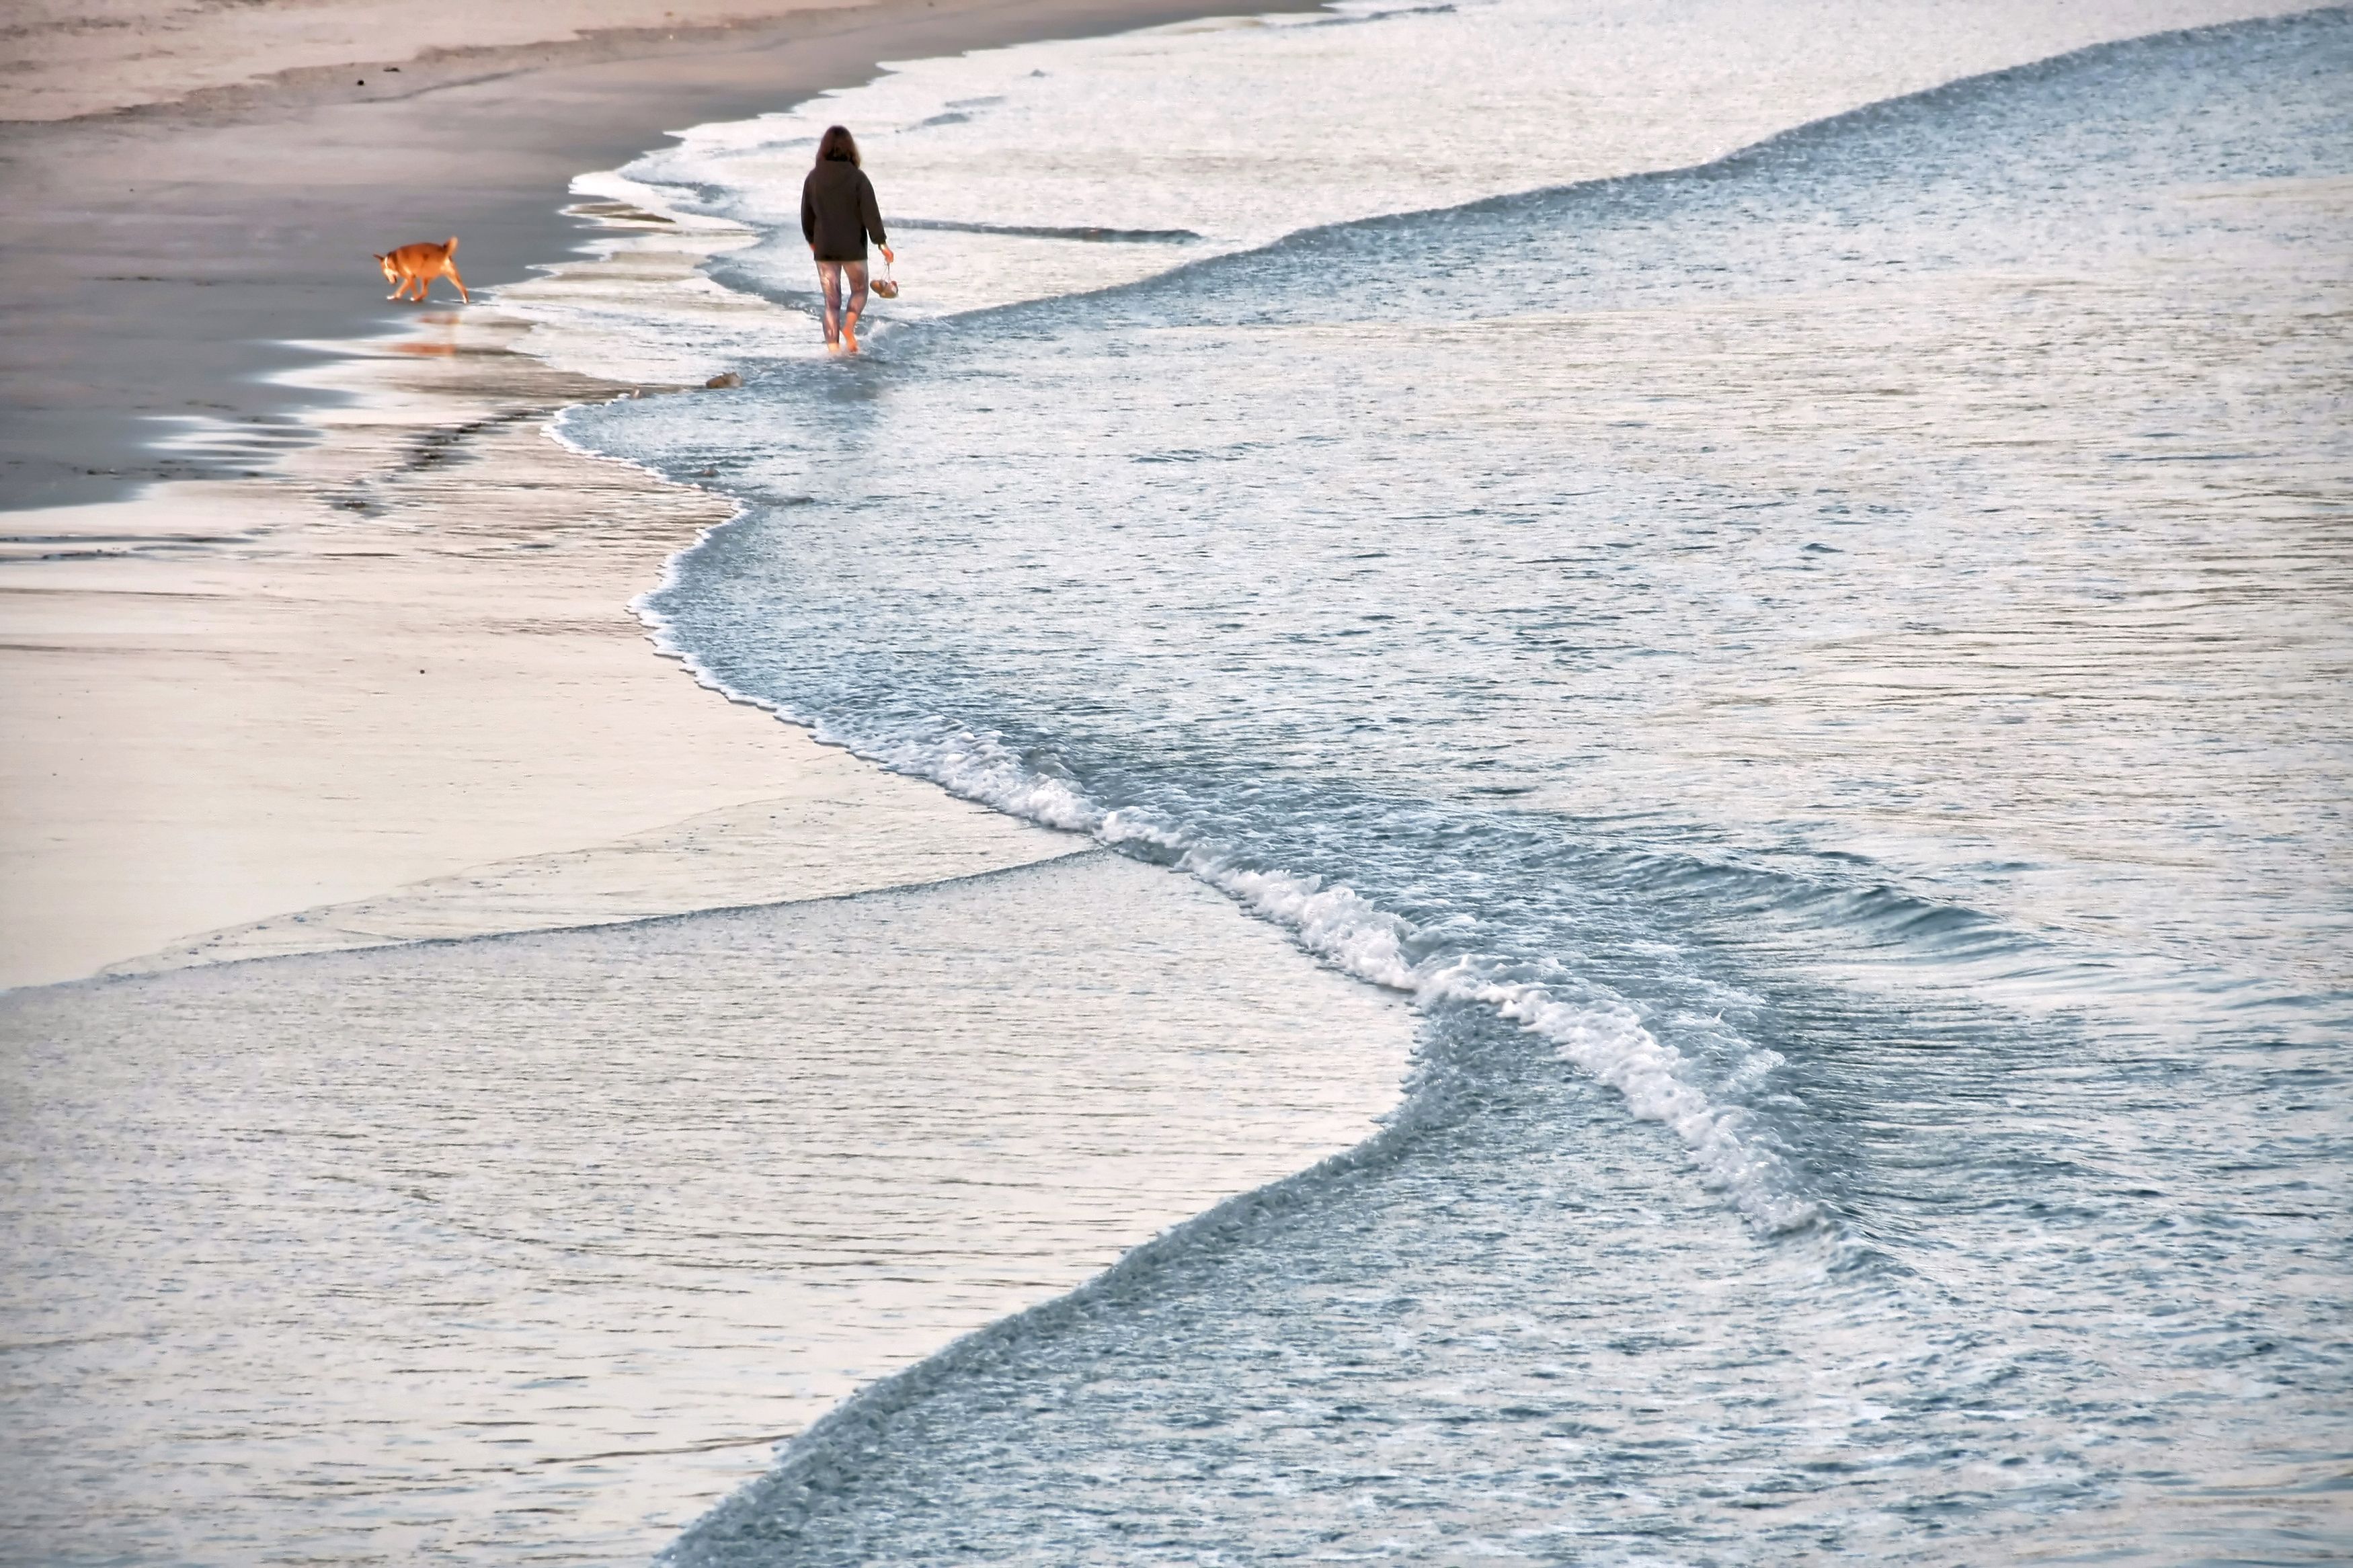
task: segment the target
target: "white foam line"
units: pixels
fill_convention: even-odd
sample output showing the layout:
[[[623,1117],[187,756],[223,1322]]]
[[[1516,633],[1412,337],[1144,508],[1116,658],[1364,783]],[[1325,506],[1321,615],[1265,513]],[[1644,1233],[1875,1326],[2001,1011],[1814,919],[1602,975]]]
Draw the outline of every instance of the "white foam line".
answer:
[[[1688,1079],[1684,1055],[1648,1029],[1630,1005],[1560,998],[1540,984],[1495,977],[1496,960],[1468,954],[1438,965],[1414,963],[1409,954],[1419,932],[1411,923],[1374,905],[1344,884],[1324,885],[1318,878],[1232,868],[1197,849],[1178,865],[1259,914],[1289,929],[1304,948],[1346,973],[1410,994],[1418,1010],[1428,1012],[1448,1004],[1480,1005],[1553,1042],[1562,1058],[1620,1093],[1636,1119],[1663,1123],[1686,1142],[1708,1179],[1727,1192],[1752,1225],[1770,1235],[1809,1227],[1825,1217],[1820,1205],[1797,1194],[1795,1175],[1781,1159],[1746,1135],[1747,1111],[1715,1103]]]

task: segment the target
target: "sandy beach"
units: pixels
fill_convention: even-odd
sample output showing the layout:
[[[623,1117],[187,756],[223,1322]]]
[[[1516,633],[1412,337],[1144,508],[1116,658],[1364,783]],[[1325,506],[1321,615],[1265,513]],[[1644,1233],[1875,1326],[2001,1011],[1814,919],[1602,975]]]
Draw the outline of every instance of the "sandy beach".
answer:
[[[897,825],[910,812],[973,852],[936,863],[958,872],[1045,852],[1023,831],[828,755],[755,713],[716,703],[652,658],[625,605],[725,505],[552,452],[537,424],[564,404],[636,389],[503,353],[522,328],[472,311],[339,365],[352,342],[405,320],[375,295],[370,247],[455,230],[470,284],[493,290],[598,232],[565,195],[575,174],[623,162],[672,128],[764,111],[872,73],[876,62],[1217,14],[1209,5],[1071,0],[799,6],[557,7],[516,16],[343,3],[253,9],[128,5],[97,21],[66,6],[33,12],[0,102],[0,500],[10,511],[0,597],[10,748],[0,782],[0,985],[63,980],[235,929],[516,861],[642,839],[715,813],[820,794]],[[1687,161],[1804,117],[1919,86],[1915,69],[1874,73],[1864,58],[1818,69],[1787,31],[1762,23],[1724,46],[1757,63],[1700,118],[1686,111],[1719,68],[1616,20],[1598,24],[1594,79],[1618,85],[1591,172]],[[1947,22],[1947,70],[1979,70],[2108,37],[2277,8],[2143,0],[2088,8],[2013,38]],[[609,919],[697,907],[681,889],[618,900],[575,879],[586,904],[457,918],[448,930],[528,929],[592,908]],[[895,862],[882,883],[828,874],[805,884],[826,893],[903,879]],[[854,837],[782,852],[806,870]]]
[[[520,326],[438,310],[417,340],[339,367],[318,351],[398,325],[366,253],[426,230],[458,233],[469,284],[491,289],[562,255],[598,226],[564,212],[573,174],[622,162],[674,126],[762,111],[871,72],[875,61],[1192,16],[1212,7],[1030,0],[1023,4],[534,8],[529,21],[477,8],[320,5],[231,11],[165,5],[35,13],[0,106],[5,204],[0,500],[6,504],[7,772],[0,788],[0,984],[59,981],[215,931],[518,860],[628,841],[634,878],[649,865],[641,837],[719,812],[824,800],[827,826],[775,853],[801,870],[762,888],[589,900],[611,918],[955,874],[1049,852],[1031,834],[827,753],[760,714],[718,702],[654,658],[625,606],[726,505],[561,454],[537,426],[564,404],[632,389],[558,374],[503,350]],[[491,925],[566,923],[575,910],[544,901]],[[327,420],[336,439],[276,469]],[[871,809],[874,833],[837,831]],[[858,870],[814,871],[839,854]]]
[[[765,1466],[771,1446],[952,1341],[1063,1294],[1189,1215],[1359,1147],[1398,1106],[1429,1014],[1210,889],[871,764],[699,683],[631,607],[736,501],[559,442],[562,410],[628,398],[696,400],[727,359],[605,362],[546,320],[691,296],[698,321],[815,336],[814,322],[699,271],[746,232],[677,222],[571,188],[691,125],[754,117],[871,79],[885,63],[1221,16],[1194,0],[640,0],[509,9],[352,0],[223,8],[182,0],[36,1],[14,24],[0,86],[0,1062],[27,1174],[10,1190],[20,1461],[107,1524],[79,1546],[132,1559],[230,1560],[294,1499],[302,1531],[269,1542],[289,1561],[503,1561],[517,1540],[571,1561],[638,1561]],[[2090,44],[2289,9],[2244,0],[2097,0],[2000,32],[1928,5],[1824,53],[1859,8],[1820,0],[1792,18],[1726,7],[1712,43],[1630,4],[1593,16],[1574,179],[1699,164],[1791,125]],[[1728,361],[1715,345],[1654,356],[1660,435],[1713,455],[1714,388]],[[369,252],[453,232],[473,303],[386,304]],[[76,1502],[0,1517],[0,1557],[78,1537]],[[1593,405],[1613,395],[1631,313],[1577,339]],[[1809,417],[1844,384],[1827,371],[1779,402]],[[1683,464],[1730,489],[1758,471],[1738,454]],[[1758,347],[1760,400],[1805,365]]]
[[[488,309],[426,314],[415,332],[310,375],[322,399],[349,387],[322,441],[287,455],[271,478],[177,481],[133,500],[20,513],[10,606],[12,730],[43,742],[13,750],[8,780],[9,981],[55,981],[271,916],[295,939],[212,936],[195,950],[215,956],[668,913],[932,880],[1068,852],[1071,845],[818,747],[760,712],[716,700],[649,650],[627,605],[670,552],[729,513],[726,502],[571,454],[546,437],[543,420],[563,403],[617,393],[507,350],[523,323]],[[436,914],[402,920],[381,897],[364,911],[305,912],[426,882]],[[759,833],[712,834],[713,813],[758,820]],[[711,837],[735,847],[729,869],[698,846]]]
[[[59,1215],[144,1186],[148,1169],[10,1203],[11,1320],[48,1350],[26,1367],[12,1467],[41,1465],[58,1505],[10,1510],[0,1555],[126,1551],[212,1557],[237,1538],[350,1562],[507,1553],[522,1542],[615,1561],[643,1554],[762,1466],[768,1448],[847,1394],[981,1324],[1069,1289],[1163,1226],[1356,1142],[1398,1097],[1411,1026],[1400,1007],[1314,967],[1218,900],[1098,853],[1037,889],[983,875],[1069,858],[1088,847],[883,772],[704,689],[652,647],[629,603],[733,503],[565,448],[546,426],[568,404],[693,391],[559,370],[515,348],[532,323],[483,296],[642,294],[690,276],[713,242],[566,195],[572,176],[659,142],[666,128],[776,107],[902,57],[1154,21],[1208,6],[1043,4],[661,9],[658,31],[611,8],[531,14],[350,5],[40,17],[5,102],[6,526],[0,533],[6,760],[0,763],[0,986],[9,986],[11,1141],[26,1152],[71,1121],[69,1059],[178,1071],[211,1050],[179,1023],[184,970],[235,1040],[316,984],[301,955],[407,945],[406,967],[328,979],[360,1005],[407,1107],[379,1107],[366,1164],[392,1203],[334,1220],[290,1266],[337,1268],[384,1309],[256,1342],[243,1373],[204,1352],[215,1319],[136,1306],[161,1266],[235,1288],[227,1260],[38,1243]],[[670,1042],[557,1117],[566,1144],[615,1138],[715,1048],[803,1088],[752,1117],[740,1158],[645,1166],[638,1201],[798,1214],[811,1234],[752,1248],[763,1283],[728,1329],[659,1243],[635,1282],[574,1280],[550,1320],[536,1243],[497,1265],[521,1313],[426,1385],[341,1370],[447,1334],[446,1316],[376,1273],[375,1222],[440,1226],[441,1199],[399,1220],[402,1164],[442,1162],[429,1123],[457,1079],[395,1067],[410,1044],[457,1037],[487,1084],[532,1074],[514,1047],[562,1050],[543,1010],[565,987],[587,1036]],[[649,973],[619,1005],[595,977],[632,959],[649,928],[737,950],[798,931],[733,980],[713,971],[686,993],[737,1013],[739,1045],[673,1034]],[[389,307],[366,252],[417,226],[459,232],[474,306]],[[130,1139],[179,1171],[260,1102],[248,1089],[214,1105],[191,1083]],[[425,942],[579,927],[565,983],[481,949],[505,995],[483,992]],[[388,1452],[368,1436],[386,1397],[438,1408],[433,1453]],[[188,1234],[270,1235],[286,1216],[172,1196]],[[449,1479],[503,1472],[500,1432],[522,1417],[554,1441],[520,1486]],[[807,911],[731,928],[629,923],[728,909]],[[838,1237],[902,1260],[845,1279]],[[594,1408],[530,1392],[583,1375],[601,1390]],[[85,1029],[121,1005],[148,1022],[109,1044]],[[343,1444],[375,1479],[349,1486],[325,1454]],[[619,253],[529,279],[583,242]],[[342,89],[364,38],[377,89]],[[86,1365],[72,1346],[121,1342],[141,1349]],[[643,1325],[619,1361],[602,1349],[616,1321]],[[141,1493],[160,1479],[190,1505],[157,1512]],[[307,1489],[299,1526],[260,1503]],[[760,1393],[734,1389],[746,1361],[770,1368]],[[429,1019],[391,995],[441,990]],[[299,1028],[281,1079],[308,1078]],[[1019,1132],[1041,1087],[1053,1121]],[[139,1410],[182,1388],[162,1426]],[[1149,974],[1135,994],[1089,976]],[[385,1514],[385,1486],[421,1500]]]

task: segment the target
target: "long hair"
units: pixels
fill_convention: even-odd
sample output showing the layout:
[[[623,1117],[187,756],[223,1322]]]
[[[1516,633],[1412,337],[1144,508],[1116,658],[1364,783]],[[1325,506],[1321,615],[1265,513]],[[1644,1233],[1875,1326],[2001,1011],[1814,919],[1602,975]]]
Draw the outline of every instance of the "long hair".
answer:
[[[856,167],[861,162],[858,148],[850,132],[846,127],[837,124],[828,128],[819,139],[817,151],[817,162],[820,163],[827,161],[847,161]]]

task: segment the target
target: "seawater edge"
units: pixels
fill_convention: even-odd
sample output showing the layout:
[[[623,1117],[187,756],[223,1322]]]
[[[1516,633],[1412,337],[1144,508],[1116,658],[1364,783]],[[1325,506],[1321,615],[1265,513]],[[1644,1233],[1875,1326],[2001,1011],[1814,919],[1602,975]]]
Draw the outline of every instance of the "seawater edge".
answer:
[[[0,1450],[27,1485],[0,1521],[0,1550],[43,1561],[118,1560],[160,1534],[199,1561],[259,1537],[325,1562],[446,1555],[491,1563],[529,1547],[590,1563],[638,1561],[767,1463],[767,1450],[849,1394],[990,1321],[1065,1292],[1167,1225],[1359,1141],[1395,1100],[1411,1023],[1396,1005],[1311,966],[1207,892],[1100,850],[965,879],[824,900],[480,939],[280,956],[16,992],[0,998],[0,1074],[26,1121],[6,1175],[19,1212],[73,1212],[72,1240],[26,1229],[2,1316],[17,1347]]]
[[[1039,872],[1113,887],[1165,948],[1176,932],[1204,953],[1200,965],[1159,976],[1124,1028],[1051,986],[1024,984],[1033,1004],[1006,1017],[1007,969],[1037,961],[987,933],[1018,929],[1026,944],[1047,939],[995,907],[955,911],[1001,895],[970,879],[1058,857],[1073,844],[818,745],[766,715],[716,700],[648,658],[643,631],[622,610],[631,592],[733,504],[634,467],[588,459],[545,437],[545,419],[563,406],[649,389],[549,368],[513,343],[529,329],[487,300],[480,310],[424,311],[396,338],[351,345],[312,374],[348,401],[321,412],[322,439],[280,456],[265,474],[185,486],[130,504],[167,521],[174,507],[197,502],[236,524],[133,533],[121,511],[81,518],[81,597],[169,582],[198,582],[225,623],[249,624],[256,603],[301,611],[273,649],[272,684],[322,686],[383,617],[376,666],[337,695],[382,710],[420,651],[416,674],[497,658],[477,690],[493,746],[543,738],[500,700],[624,709],[573,744],[574,761],[610,766],[612,742],[711,753],[718,727],[753,738],[722,783],[749,798],[588,847],[464,865],[398,888],[187,939],[121,967],[176,971],[16,991],[0,1002],[9,1072],[35,1130],[63,1128],[65,1103],[90,1090],[119,1110],[144,1104],[129,1083],[92,1084],[84,1070],[176,1084],[162,1104],[141,1110],[141,1144],[188,1176],[226,1135],[280,1215],[236,1218],[199,1177],[159,1200],[165,1252],[227,1228],[239,1235],[298,1235],[303,1226],[281,1206],[315,1207],[313,1197],[380,1194],[315,1235],[295,1262],[210,1253],[188,1260],[210,1300],[246,1299],[253,1320],[279,1325],[266,1354],[216,1344],[202,1382],[216,1390],[242,1384],[234,1419],[188,1380],[176,1349],[197,1329],[126,1267],[134,1260],[86,1245],[79,1261],[27,1247],[16,1311],[49,1323],[136,1319],[141,1421],[111,1421],[105,1384],[63,1349],[28,1365],[12,1426],[29,1447],[24,1462],[71,1476],[79,1517],[29,1508],[0,1524],[27,1552],[51,1557],[164,1531],[201,1552],[207,1539],[301,1539],[327,1558],[465,1546],[396,1501],[412,1486],[427,1514],[451,1517],[450,1481],[430,1457],[465,1436],[431,1421],[401,1433],[396,1458],[371,1414],[353,1433],[339,1413],[409,1396],[394,1387],[308,1376],[308,1399],[282,1398],[273,1380],[306,1352],[360,1332],[338,1364],[397,1353],[400,1330],[370,1342],[375,1310],[406,1313],[417,1293],[397,1276],[470,1268],[461,1247],[421,1247],[452,1194],[402,1196],[386,1162],[446,1168],[464,1140],[426,1124],[444,1111],[492,1114],[456,1086],[479,1071],[481,1088],[541,1077],[519,1050],[542,1052],[564,1037],[547,1034],[529,957],[586,962],[577,1056],[550,1058],[557,1077],[595,1088],[591,1058],[634,1059],[648,1073],[635,1091],[605,1082],[597,1096],[630,1121],[704,1070],[714,1043],[706,1032],[663,1021],[677,975],[649,976],[641,1005],[617,1008],[605,978],[647,942],[692,943],[698,932],[831,926],[847,910],[936,912],[943,941],[972,950],[926,982],[860,937],[857,984],[902,999],[936,992],[938,1007],[878,1031],[854,985],[849,1006],[786,1040],[798,1048],[761,1081],[904,1045],[913,1027],[949,1059],[992,1055],[1027,1085],[1040,1060],[1066,1054],[1082,1079],[1053,1102],[1082,1120],[1040,1145],[1112,1159],[1120,1172],[1079,1179],[1038,1173],[1042,1191],[1086,1194],[1070,1247],[1039,1247],[1033,1225],[1015,1253],[981,1246],[965,1266],[942,1259],[936,1310],[911,1311],[903,1291],[812,1316],[832,1357],[812,1370],[786,1346],[744,1345],[717,1374],[654,1410],[630,1406],[642,1384],[591,1373],[624,1426],[684,1424],[683,1442],[636,1454],[557,1411],[528,1384],[498,1394],[515,1360],[586,1358],[593,1369],[612,1326],[670,1315],[585,1294],[549,1343],[550,1323],[533,1324],[546,1281],[514,1273],[505,1286],[466,1287],[491,1321],[452,1339],[449,1323],[412,1323],[434,1361],[471,1349],[501,1363],[417,1406],[462,1419],[490,1414],[472,1401],[521,1399],[550,1453],[512,1485],[469,1495],[460,1529],[478,1542],[512,1541],[548,1524],[580,1525],[571,1548],[614,1561],[655,1544],[762,1461],[759,1450],[797,1417],[748,1417],[745,1380],[765,1386],[763,1409],[817,1410],[865,1378],[922,1357],[958,1331],[1066,1289],[1163,1225],[1346,1146],[1395,1101],[1412,1026],[1393,1005],[1324,975],[1221,901],[1125,861]],[[169,1452],[258,1477],[272,1468],[264,1451],[335,1452],[374,1478],[356,1523],[338,1517],[338,1477],[300,1470],[262,1485],[301,1516],[259,1517],[236,1480],[182,1499],[167,1521],[115,1480],[153,1475]],[[1264,1081],[1238,1103],[1230,1074],[1188,1097],[1154,1093],[1152,1125],[1126,1122],[1155,1074],[1178,1083],[1234,1052],[1284,1005],[1300,1015],[1261,1049]],[[89,1201],[144,1191],[140,1170],[49,1151],[42,1180]],[[366,777],[364,745],[341,757],[334,791],[364,812],[417,811],[401,780]],[[188,1033],[192,1021],[298,1018],[312,1002],[335,1016],[264,1047],[239,1023],[236,1049],[208,1048]],[[1067,951],[1052,968],[1078,976],[1125,968],[1122,921],[1095,932],[1112,947]],[[1237,961],[1265,967],[1271,985],[1250,1016],[1220,1011]],[[300,1285],[329,1269],[343,1279],[335,1322],[297,1327],[310,1314]],[[773,1035],[780,1005],[700,972],[687,995],[757,1001],[757,1024]],[[172,1066],[238,1077],[269,1055],[259,1080],[216,1100]],[[525,1262],[545,1246],[576,1258],[603,1251],[605,1238],[517,1237]],[[923,1217],[889,1211],[857,1229],[902,1244]],[[565,1150],[634,1142],[640,1135],[594,1126],[561,1134]],[[725,1215],[754,1217],[791,1183],[720,1200]],[[716,721],[681,733],[628,722],[658,709]],[[1005,1097],[944,1094],[942,1105],[1027,1113]],[[645,247],[604,262],[659,287]],[[374,1038],[375,1047],[319,1079],[331,1047]],[[675,1204],[680,1169],[645,1172],[648,1190]],[[958,1026],[971,986],[955,977],[978,966],[982,1016]],[[593,287],[598,262],[558,269],[557,287]],[[827,910],[776,904],[778,892],[838,900]],[[373,1247],[372,1217],[396,1219],[400,1236]],[[540,650],[535,670],[498,657],[510,647]],[[402,1034],[402,1012],[424,1008],[440,1020]],[[903,1056],[879,1062],[890,1086],[906,1082]],[[637,1341],[625,1359],[659,1364],[665,1352]],[[680,1107],[682,1137],[714,1113]],[[536,1164],[529,1137],[501,1143]],[[707,906],[754,900],[765,907],[713,913]],[[394,1096],[364,1109],[366,1085]],[[504,1022],[511,1013],[536,1019],[526,1032]],[[791,1248],[774,1251],[771,1268],[791,1266]]]

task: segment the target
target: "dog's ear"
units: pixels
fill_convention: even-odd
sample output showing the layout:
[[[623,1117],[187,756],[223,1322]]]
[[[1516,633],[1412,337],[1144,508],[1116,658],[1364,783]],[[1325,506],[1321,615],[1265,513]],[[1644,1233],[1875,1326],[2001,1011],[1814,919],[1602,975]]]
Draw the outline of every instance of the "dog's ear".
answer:
[[[373,258],[377,260],[381,263],[386,259],[385,254],[382,253],[371,253]]]

